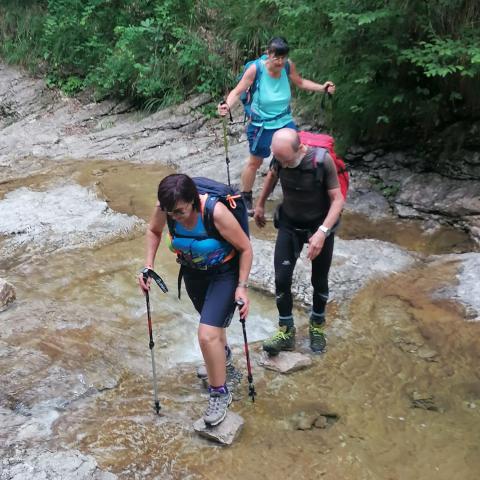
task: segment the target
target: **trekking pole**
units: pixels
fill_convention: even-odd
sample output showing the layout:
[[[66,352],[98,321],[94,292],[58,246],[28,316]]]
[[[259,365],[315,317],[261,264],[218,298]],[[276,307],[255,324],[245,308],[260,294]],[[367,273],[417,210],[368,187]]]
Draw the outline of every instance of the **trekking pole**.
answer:
[[[229,166],[230,162],[228,154],[228,144],[227,129],[226,118],[224,117],[222,118],[223,128],[223,136],[225,152],[226,157],[227,173],[228,183],[229,187],[231,187],[230,174]],[[233,122],[233,118],[230,109],[228,108],[229,115],[230,117],[230,121]],[[224,101],[221,103],[223,105],[227,103]]]
[[[332,98],[332,94],[328,92],[329,85],[327,87],[323,93],[320,106],[321,106],[321,108],[325,113],[325,120],[326,124],[331,124],[331,117],[330,120],[327,120],[327,116],[325,106],[326,102],[326,98],[328,98],[331,102]],[[331,110],[332,106],[330,103],[331,108],[329,109]],[[330,112],[330,118],[331,116],[331,111]],[[329,132],[331,131],[329,128]]]
[[[243,336],[244,340],[244,348],[246,359],[249,387],[249,395],[254,403],[256,394],[255,387],[253,381],[253,377],[251,368],[249,352],[245,323],[245,318],[240,315],[240,321],[242,325]],[[245,304],[242,300],[238,300],[235,302],[239,309]]]
[[[147,315],[149,336],[149,346],[151,354],[152,370],[153,379],[154,399],[154,407],[158,415],[161,408],[158,398],[158,394],[156,378],[156,368],[153,348],[155,344],[153,338],[153,333],[151,317],[150,306],[149,292],[148,289],[145,293],[147,311]],[[144,283],[146,283],[149,277],[154,279],[154,280],[162,291],[165,293],[169,290],[166,285],[158,274],[151,269],[145,267],[141,272],[143,276]]]

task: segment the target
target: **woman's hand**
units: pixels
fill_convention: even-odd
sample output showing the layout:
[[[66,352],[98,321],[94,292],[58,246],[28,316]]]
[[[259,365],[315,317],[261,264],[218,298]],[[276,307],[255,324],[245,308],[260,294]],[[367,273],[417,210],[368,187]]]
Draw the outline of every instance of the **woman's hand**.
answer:
[[[219,115],[220,116],[224,117],[225,116],[229,113],[230,109],[229,105],[225,102],[221,102],[217,107],[217,111]]]
[[[336,88],[335,84],[331,81],[326,81],[323,85],[323,89],[326,93],[330,94],[334,94],[336,90]]]
[[[144,294],[148,292],[150,289],[151,281],[151,277],[149,277],[149,276],[145,278],[142,272],[140,272],[137,277],[137,282],[141,290]],[[148,268],[153,268],[151,267],[145,267]]]
[[[240,317],[245,320],[248,315],[249,311],[249,301],[247,293],[247,287],[242,287],[238,286],[236,290],[235,295],[235,301],[238,302],[242,302],[243,304],[239,309]]]

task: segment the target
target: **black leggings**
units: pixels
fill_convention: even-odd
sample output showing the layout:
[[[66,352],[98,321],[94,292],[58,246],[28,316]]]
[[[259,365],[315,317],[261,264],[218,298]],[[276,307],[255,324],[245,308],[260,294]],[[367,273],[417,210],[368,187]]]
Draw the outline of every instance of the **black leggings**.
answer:
[[[279,229],[275,247],[274,261],[275,275],[276,302],[279,313],[280,324],[291,324],[293,320],[292,313],[293,301],[291,291],[293,272],[298,258],[304,243],[308,243],[310,233],[304,230],[297,230],[281,225]],[[313,287],[313,315],[319,323],[324,316],[325,308],[329,293],[328,284],[328,275],[332,260],[334,243],[334,233],[327,237],[320,253],[312,262],[311,282]]]

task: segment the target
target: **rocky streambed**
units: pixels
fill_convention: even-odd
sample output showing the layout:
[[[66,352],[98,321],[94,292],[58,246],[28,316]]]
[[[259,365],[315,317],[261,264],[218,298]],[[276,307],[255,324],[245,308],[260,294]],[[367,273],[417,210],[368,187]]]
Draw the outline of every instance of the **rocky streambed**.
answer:
[[[428,211],[425,201],[410,190],[408,207],[422,213],[399,221],[392,204],[370,185],[371,177],[387,179],[394,172],[390,165],[368,171],[366,151],[353,167],[351,199],[336,242],[328,317],[328,351],[303,369],[286,376],[262,367],[261,341],[275,330],[276,316],[273,295],[272,242],[276,234],[270,224],[263,232],[252,226],[255,261],[252,271],[252,312],[247,325],[258,397],[253,405],[248,398],[245,377],[231,409],[246,421],[237,442],[225,449],[195,435],[192,425],[201,415],[207,396],[194,371],[201,358],[196,339],[197,316],[187,300],[176,300],[176,266],[173,256],[161,248],[158,266],[172,293],[151,292],[161,416],[154,413],[144,298],[135,285],[135,275],[143,260],[143,232],[154,202],[158,179],[174,169],[224,180],[225,168],[221,124],[205,118],[197,108],[209,99],[200,96],[178,107],[146,116],[115,102],[89,103],[63,97],[10,67],[0,66],[1,131],[0,148],[0,311],[0,417],[0,479],[145,479],[262,478],[348,479],[476,479],[480,465],[480,386],[478,368],[480,353],[480,258],[477,245],[478,183],[463,179],[438,181],[421,172],[397,171],[403,183],[397,194],[397,203],[405,199],[407,185],[417,182],[418,192],[436,186],[427,196],[435,207]],[[299,329],[297,351],[308,355],[306,320],[311,297],[308,262],[302,257],[295,272],[296,318]],[[238,179],[246,149],[240,126],[230,127],[231,178]],[[238,367],[245,372],[240,324],[234,321],[230,333]],[[446,187],[453,202],[439,193]],[[387,154],[376,153],[372,163]]]

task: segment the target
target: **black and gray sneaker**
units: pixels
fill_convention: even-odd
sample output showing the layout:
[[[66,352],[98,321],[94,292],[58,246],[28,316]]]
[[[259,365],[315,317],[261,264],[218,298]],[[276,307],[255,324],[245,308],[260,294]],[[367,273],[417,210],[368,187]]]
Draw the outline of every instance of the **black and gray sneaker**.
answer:
[[[269,339],[268,339],[263,342],[263,350],[267,352],[271,356],[278,355],[282,351],[290,351],[294,350],[295,346],[295,335],[296,331],[295,327],[280,326],[278,331]]]
[[[222,393],[213,390],[210,394],[208,406],[203,416],[203,419],[206,425],[211,426],[215,426],[219,424],[224,420],[228,410],[228,406],[232,403],[232,395],[230,392]]]
[[[249,216],[253,217],[254,213],[253,202],[252,191],[248,192],[244,191],[242,192],[241,193],[242,197],[246,205],[248,214]]]
[[[326,348],[326,339],[324,329],[325,323],[319,324],[313,323],[315,322],[310,322],[309,331],[310,340],[310,344],[311,350],[315,353],[323,353]]]

